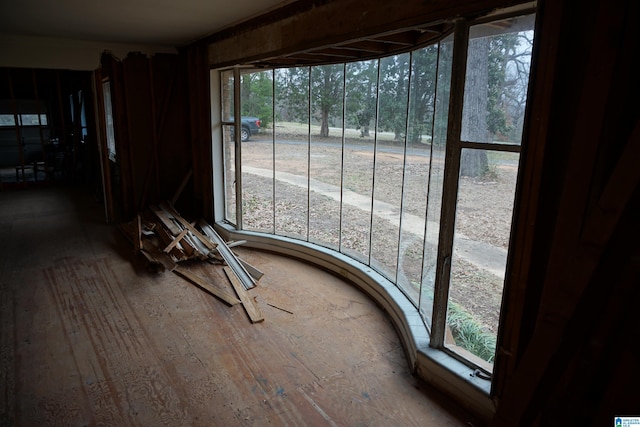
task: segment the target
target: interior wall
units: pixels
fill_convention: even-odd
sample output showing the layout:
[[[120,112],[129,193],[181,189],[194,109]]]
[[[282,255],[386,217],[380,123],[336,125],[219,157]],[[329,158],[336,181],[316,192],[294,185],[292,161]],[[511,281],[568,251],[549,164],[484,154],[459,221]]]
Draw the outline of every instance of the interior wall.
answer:
[[[156,53],[177,53],[176,49],[170,46],[142,45],[136,45],[117,43],[99,42],[45,37],[0,35],[0,67],[13,67],[59,69],[92,71],[99,68],[102,53],[106,51],[118,58],[125,58],[128,52],[142,52],[149,55]]]
[[[113,184],[120,187],[121,209],[119,221],[127,221],[151,204],[171,199],[192,167],[192,151],[186,71],[183,55],[174,54],[158,54],[150,57],[139,53],[131,53],[121,61],[110,55],[103,55],[101,77],[110,81],[114,120],[116,147],[116,163],[107,160],[117,179]],[[192,184],[184,188],[185,196],[180,198],[179,203],[185,203],[193,197]]]
[[[192,184],[191,210],[196,217],[201,217],[212,223],[214,218],[213,209],[213,179],[215,171],[212,170],[212,111],[210,91],[211,87],[210,78],[210,73],[208,65],[207,46],[201,44],[188,48],[183,52],[186,62],[189,98],[189,125],[192,150]]]

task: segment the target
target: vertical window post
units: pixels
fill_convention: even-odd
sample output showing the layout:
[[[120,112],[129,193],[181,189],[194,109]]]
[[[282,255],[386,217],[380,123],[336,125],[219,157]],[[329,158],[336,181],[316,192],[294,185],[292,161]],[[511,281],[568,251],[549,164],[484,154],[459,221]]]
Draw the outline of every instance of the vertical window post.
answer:
[[[464,20],[459,20],[455,23],[451,90],[450,95],[446,153],[445,162],[444,183],[438,250],[436,278],[434,288],[434,298],[430,346],[436,348],[443,348],[446,326],[446,322],[454,231],[455,215],[461,150],[460,143],[464,88],[465,82],[467,49],[468,43],[468,23]]]
[[[238,229],[243,229],[242,216],[243,218],[242,205],[242,175],[241,136],[242,124],[241,115],[241,93],[240,70],[237,66],[234,70],[234,88],[233,92],[234,96],[234,136],[235,158],[235,173],[236,207],[236,224]]]

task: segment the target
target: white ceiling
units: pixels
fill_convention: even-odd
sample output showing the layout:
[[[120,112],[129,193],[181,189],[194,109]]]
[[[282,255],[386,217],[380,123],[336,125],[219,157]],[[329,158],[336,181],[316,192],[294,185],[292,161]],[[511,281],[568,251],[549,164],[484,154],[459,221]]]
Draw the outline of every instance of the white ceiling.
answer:
[[[91,41],[182,46],[230,26],[292,2],[292,0],[112,0],[108,1],[86,0],[0,0],[0,35],[52,37]]]

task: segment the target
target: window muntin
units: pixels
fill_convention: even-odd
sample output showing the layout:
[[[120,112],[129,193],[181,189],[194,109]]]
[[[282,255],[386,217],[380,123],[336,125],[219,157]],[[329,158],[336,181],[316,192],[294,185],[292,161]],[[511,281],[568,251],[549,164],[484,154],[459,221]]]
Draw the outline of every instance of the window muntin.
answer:
[[[443,209],[442,203],[445,193],[457,192],[457,182],[451,187],[445,187],[444,160],[453,153],[460,158],[479,151],[489,155],[493,169],[502,167],[500,156],[514,152],[516,177],[519,146],[511,141],[495,141],[495,132],[483,142],[466,141],[465,137],[471,134],[462,122],[462,140],[447,141],[450,98],[462,102],[462,93],[451,93],[453,36],[434,45],[405,54],[336,66],[343,69],[342,114],[336,113],[332,124],[322,120],[317,84],[322,75],[320,67],[305,67],[271,70],[273,123],[267,131],[270,139],[243,143],[242,173],[243,181],[250,179],[245,173],[259,175],[261,183],[272,189],[273,196],[270,200],[267,191],[258,199],[263,210],[251,208],[256,203],[251,185],[242,185],[244,229],[264,231],[308,241],[335,249],[374,268],[395,283],[419,310],[426,324],[431,325],[436,273],[444,262],[454,262],[451,282],[448,273],[443,277],[447,294],[451,285],[451,298],[445,297],[444,305],[459,309],[461,304],[454,295],[469,284],[459,279],[462,263],[460,239],[452,237],[453,233],[465,235],[462,224],[449,231],[455,255],[448,259],[437,256],[442,211],[456,218],[456,205],[452,211]],[[462,348],[463,340],[452,338],[451,327],[431,332],[441,334],[440,342],[464,358],[488,370],[493,368],[468,349]],[[253,227],[259,212],[266,218],[268,209],[272,209],[273,227]],[[330,144],[321,136],[323,125],[335,131],[336,143]],[[242,99],[251,98],[252,86],[242,84]],[[485,107],[486,124],[495,111]],[[499,297],[490,309],[499,314]],[[322,217],[321,212],[330,212],[329,218]],[[533,40],[528,29],[525,39]],[[469,105],[465,96],[464,109]],[[416,155],[421,148],[423,157]],[[489,166],[483,173],[492,172]],[[453,142],[453,149],[445,148]],[[520,22],[533,22],[532,18]],[[421,68],[421,61],[428,64]]]

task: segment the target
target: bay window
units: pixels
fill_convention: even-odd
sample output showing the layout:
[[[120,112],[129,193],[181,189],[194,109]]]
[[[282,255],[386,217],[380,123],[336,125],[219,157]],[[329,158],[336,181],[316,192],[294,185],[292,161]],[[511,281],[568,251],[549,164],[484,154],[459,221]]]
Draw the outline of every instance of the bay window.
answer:
[[[392,284],[398,294],[414,309],[427,332],[429,346],[471,368],[482,381],[490,380],[493,370],[518,173],[533,40],[534,15],[519,13],[470,22],[458,19],[453,30],[425,46],[380,57],[347,62],[265,69],[240,68],[214,71],[218,77],[222,131],[219,151],[224,173],[224,222],[236,232],[260,236],[281,237],[344,258]],[[244,116],[260,117],[262,129],[245,141],[233,130]]]

